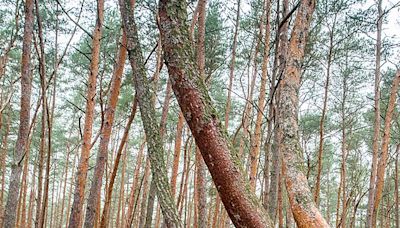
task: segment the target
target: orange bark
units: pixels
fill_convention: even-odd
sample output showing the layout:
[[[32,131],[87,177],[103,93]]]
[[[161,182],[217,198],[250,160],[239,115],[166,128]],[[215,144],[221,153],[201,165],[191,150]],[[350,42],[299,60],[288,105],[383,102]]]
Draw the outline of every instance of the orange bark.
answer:
[[[20,110],[20,121],[12,166],[11,171],[7,202],[5,209],[5,214],[3,222],[3,227],[14,227],[16,222],[16,212],[19,192],[20,190],[20,178],[22,170],[22,166],[25,155],[25,149],[28,139],[29,130],[30,112],[31,90],[32,85],[30,68],[31,56],[31,49],[33,26],[33,0],[25,0],[25,18],[21,66],[21,87]]]
[[[385,172],[388,158],[389,145],[390,141],[390,130],[392,118],[396,102],[397,93],[399,89],[400,79],[400,70],[398,70],[393,80],[389,98],[388,107],[386,112],[385,119],[382,141],[381,154],[378,164],[377,171],[377,175],[375,187],[374,203],[373,207],[372,216],[372,224],[371,222],[372,227],[376,227],[376,218],[380,201],[382,197],[382,192],[383,192]]]
[[[186,12],[186,1],[178,0],[162,0],[159,5],[160,29],[164,53],[164,58],[167,65],[172,87],[182,111],[205,161],[224,205],[235,226],[264,227],[270,227],[270,222],[268,216],[259,204],[252,193],[245,187],[249,184],[245,180],[240,169],[242,165],[235,153],[231,154],[233,151],[228,139],[221,127],[220,123],[204,84],[199,78],[199,72],[193,61],[185,61],[194,59],[194,54],[189,37],[187,25],[185,24]]]
[[[374,208],[375,190],[376,192],[375,186],[377,175],[377,169],[379,153],[379,146],[381,125],[380,106],[380,88],[381,74],[380,70],[381,64],[381,50],[382,46],[381,42],[382,26],[383,21],[382,0],[378,0],[377,30],[377,37],[375,51],[375,76],[374,95],[375,93],[374,102],[374,131],[372,149],[372,155],[371,170],[369,188],[368,198],[367,219],[366,227],[370,228],[374,227],[373,220],[374,214]]]
[[[111,81],[112,81],[110,92],[108,100],[108,106],[105,111],[104,123],[101,129],[100,138],[100,142],[94,174],[86,209],[85,227],[93,227],[95,222],[95,217],[99,212],[97,209],[97,205],[100,200],[101,187],[102,183],[102,178],[107,160],[108,154],[108,147],[109,143],[114,120],[114,117],[119,95],[125,63],[127,55],[126,45],[127,41],[126,34],[123,32],[121,44],[119,48],[118,54],[118,58]]]
[[[171,180],[171,193],[174,198],[176,194],[176,185],[178,173],[179,164],[181,152],[182,136],[183,129],[184,123],[184,117],[182,113],[180,112],[178,117],[178,121],[176,129],[176,133],[174,151],[174,155],[172,171]]]
[[[78,169],[76,177],[76,182],[75,186],[74,199],[71,211],[69,226],[70,228],[79,227],[82,217],[82,209],[84,201],[84,196],[86,184],[89,161],[90,150],[92,134],[92,126],[94,117],[96,86],[96,80],[99,72],[98,65],[99,67],[100,44],[102,31],[104,4],[104,0],[97,0],[97,10],[96,23],[93,34],[92,45],[92,54],[89,71],[90,71],[88,78],[87,101],[85,115],[85,120],[83,134],[83,141],[80,160],[78,165]]]
[[[287,59],[287,66],[280,85],[279,120],[279,125],[282,130],[282,139],[283,167],[283,171],[286,181],[286,187],[292,211],[298,227],[318,228],[329,227],[328,223],[324,219],[313,201],[311,191],[308,185],[306,177],[302,171],[302,162],[301,157],[302,151],[299,140],[298,131],[298,95],[300,84],[301,61],[303,60],[307,36],[312,17],[315,7],[315,0],[301,0],[292,31]]]
[[[258,166],[259,154],[260,156],[261,138],[262,122],[264,114],[265,103],[266,93],[266,87],[268,76],[268,69],[267,69],[269,57],[269,52],[270,30],[270,18],[271,0],[265,0],[266,20],[265,34],[264,43],[264,47],[262,67],[261,83],[260,90],[258,100],[258,109],[256,118],[254,134],[253,134],[250,152],[250,173],[249,177],[250,181],[250,185],[253,191],[257,190],[256,189],[256,183]]]
[[[105,226],[106,228],[109,220],[109,209],[110,207],[113,190],[113,188],[119,165],[122,154],[123,149],[128,139],[128,134],[130,130],[131,125],[135,116],[137,108],[137,101],[135,97],[134,100],[131,110],[131,113],[126,125],[121,141],[121,142],[118,148],[115,160],[113,166],[112,171],[108,185],[107,191],[106,192],[105,201],[102,214],[101,219],[100,227],[104,228]]]
[[[137,163],[135,168],[133,181],[130,190],[128,209],[126,220],[125,224],[127,228],[130,227],[133,221],[134,213],[133,213],[137,192],[137,187],[139,179],[139,175],[142,164],[143,158],[143,153],[145,144],[145,140],[141,146],[138,153],[137,158]]]

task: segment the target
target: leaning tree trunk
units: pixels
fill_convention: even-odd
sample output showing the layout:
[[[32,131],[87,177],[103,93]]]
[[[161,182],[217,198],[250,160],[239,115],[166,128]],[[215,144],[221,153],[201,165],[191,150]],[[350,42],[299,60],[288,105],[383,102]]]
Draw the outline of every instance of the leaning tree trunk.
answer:
[[[313,200],[310,188],[309,188],[302,164],[302,149],[300,145],[298,133],[298,107],[301,67],[301,63],[303,59],[307,36],[315,6],[315,0],[301,0],[292,31],[287,58],[287,67],[280,83],[279,120],[279,125],[282,130],[282,136],[281,141],[283,160],[283,174],[286,180],[286,187],[292,211],[298,227],[311,227],[320,228],[329,226],[321,214]]]
[[[151,86],[146,76],[146,70],[145,68],[135,21],[133,8],[131,3],[120,0],[121,13],[123,20],[123,26],[128,38],[127,47],[130,63],[133,71],[134,83],[136,91],[143,124],[146,136],[153,178],[155,182],[158,199],[164,216],[165,222],[167,227],[180,227],[181,223],[170,188],[168,180],[163,148],[162,142],[156,119],[154,102],[152,102],[152,97]]]
[[[25,148],[28,140],[29,130],[30,112],[31,90],[32,85],[30,68],[31,56],[31,48],[34,16],[33,15],[33,0],[25,0],[25,18],[21,66],[21,87],[20,110],[20,122],[18,131],[18,135],[15,148],[13,161],[11,165],[11,171],[9,188],[8,193],[8,197],[5,209],[5,215],[3,223],[3,227],[14,227],[16,220],[16,212],[20,187],[20,178],[22,170],[23,161],[25,156]]]
[[[393,80],[392,85],[390,92],[389,102],[385,117],[385,120],[382,140],[381,153],[377,168],[377,175],[376,179],[374,201],[372,215],[372,219],[371,223],[372,227],[376,227],[376,222],[378,209],[379,205],[382,195],[384,184],[384,179],[387,162],[388,158],[388,154],[390,139],[390,130],[392,118],[396,102],[397,93],[399,88],[400,80],[400,70],[398,70]]]
[[[76,179],[74,198],[70,216],[69,227],[79,227],[82,216],[82,209],[84,201],[85,188],[87,177],[92,134],[92,127],[94,115],[96,88],[96,79],[98,74],[98,70],[100,49],[100,44],[102,31],[104,4],[104,0],[97,0],[97,12],[96,23],[93,34],[92,43],[92,56],[90,64],[90,71],[88,79],[87,100],[84,128],[83,141],[81,153]]]
[[[195,65],[195,58],[193,49],[189,37],[188,28],[185,22],[187,14],[186,9],[186,1],[178,0],[161,0],[159,5],[160,29],[164,54],[164,59],[167,65],[172,87],[182,111],[205,161],[211,174],[220,196],[234,225],[238,227],[272,227],[269,220],[268,216],[259,203],[254,195],[249,188],[249,184],[245,179],[241,170],[242,165],[238,157],[230,143],[213,107],[204,83],[201,79],[197,68]]]

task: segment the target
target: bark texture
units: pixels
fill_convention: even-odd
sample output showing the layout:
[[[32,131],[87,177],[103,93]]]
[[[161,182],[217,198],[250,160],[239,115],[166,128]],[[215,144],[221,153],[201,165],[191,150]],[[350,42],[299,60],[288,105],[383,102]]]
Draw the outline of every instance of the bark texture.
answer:
[[[110,178],[107,188],[106,196],[102,214],[101,219],[100,227],[104,228],[108,226],[107,225],[109,220],[109,212],[113,190],[113,188],[118,169],[122,154],[123,149],[125,145],[128,140],[128,134],[133,121],[136,114],[137,106],[137,101],[136,97],[134,97],[134,101],[131,109],[131,113],[126,125],[121,141],[120,145],[119,145],[113,166],[112,172]]]
[[[258,108],[256,119],[254,134],[251,138],[252,140],[250,152],[250,173],[249,177],[251,186],[254,192],[256,189],[256,184],[258,165],[259,156],[260,154],[262,130],[262,123],[264,115],[266,93],[266,89],[268,76],[268,68],[269,52],[270,30],[270,18],[271,0],[265,0],[266,22],[265,30],[264,47],[264,53],[262,64],[262,70],[259,95],[257,104]]]
[[[96,214],[100,213],[97,210],[97,205],[100,200],[100,194],[102,183],[102,179],[108,155],[108,147],[109,143],[114,120],[114,117],[119,95],[127,52],[125,47],[127,42],[125,33],[123,33],[121,43],[118,54],[118,59],[112,77],[112,81],[111,88],[108,100],[108,106],[105,112],[105,121],[101,129],[99,150],[97,156],[96,164],[94,172],[94,176],[90,190],[86,211],[85,227],[94,227],[95,220]]]
[[[314,227],[316,228],[329,227],[328,223],[324,219],[315,204],[303,170],[302,151],[299,140],[298,129],[298,106],[301,68],[306,42],[306,38],[309,30],[310,24],[315,7],[315,0],[301,0],[291,35],[287,59],[287,67],[281,81],[280,88],[279,119],[279,125],[282,130],[282,140],[283,166],[283,173],[286,179],[286,186],[291,207],[294,217],[298,227]]]
[[[249,184],[245,179],[241,169],[242,165],[239,158],[230,145],[226,135],[226,132],[221,125],[205,86],[195,65],[195,59],[194,52],[189,37],[189,32],[188,27],[185,22],[187,16],[186,7],[186,1],[178,0],[161,0],[159,4],[160,28],[164,53],[164,59],[167,66],[173,90],[187,122],[211,174],[222,201],[232,221],[236,227],[271,227],[268,216],[250,191]]]
[[[375,227],[372,223],[373,218],[373,213],[375,189],[375,184],[377,176],[377,168],[379,152],[379,146],[381,125],[380,106],[380,86],[381,74],[380,70],[381,64],[381,53],[382,45],[381,41],[383,17],[382,14],[382,0],[378,0],[378,6],[377,35],[376,33],[377,38],[375,50],[375,83],[374,87],[375,91],[374,104],[374,129],[372,149],[372,159],[370,179],[369,188],[368,198],[367,219],[366,227]]]
[[[32,36],[34,16],[33,15],[33,8],[34,4],[33,0],[26,0],[24,9],[25,15],[25,19],[23,41],[21,67],[21,85],[20,112],[18,135],[14,152],[14,157],[11,166],[11,171],[9,187],[3,222],[3,227],[7,228],[10,227],[14,227],[16,222],[16,213],[20,188],[20,180],[23,162],[26,152],[25,150],[29,135],[30,109],[31,94],[32,82],[30,69]]]
[[[206,228],[207,221],[206,212],[206,204],[207,200],[206,189],[206,172],[206,168],[202,157],[197,147],[196,150],[196,164],[197,168],[196,179],[196,200],[197,198],[196,206],[197,214],[195,214],[195,218],[197,218],[196,225],[197,228]],[[199,0],[198,5],[198,26],[197,49],[197,63],[201,78],[205,79],[205,30],[206,12],[206,8],[207,0]]]
[[[92,45],[92,53],[90,65],[90,72],[88,78],[87,101],[85,115],[85,119],[83,137],[83,142],[81,151],[81,155],[76,176],[76,181],[73,201],[69,223],[69,228],[80,227],[82,216],[82,206],[83,208],[85,190],[87,177],[88,167],[92,136],[92,126],[94,117],[96,86],[96,81],[99,71],[98,67],[99,63],[100,45],[102,31],[104,4],[104,0],[97,0],[97,14],[96,23],[93,34]]]
[[[158,198],[165,221],[166,227],[180,227],[181,223],[175,203],[171,193],[170,185],[169,185],[163,147],[160,133],[159,131],[155,114],[155,107],[154,102],[152,102],[153,93],[151,90],[151,86],[146,76],[146,71],[140,45],[136,26],[134,18],[134,11],[131,3],[120,0],[120,4],[123,21],[123,26],[128,38],[127,48],[131,67],[133,71],[134,83],[137,95],[142,121],[146,135],[150,162],[152,173],[155,183]]]
[[[376,227],[376,223],[377,215],[379,204],[381,200],[384,186],[385,177],[385,173],[389,152],[390,135],[390,131],[391,123],[396,103],[397,93],[399,89],[400,79],[400,70],[398,70],[393,80],[392,85],[390,92],[388,107],[386,113],[382,141],[381,149],[381,153],[377,168],[377,175],[376,179],[374,201],[372,215],[372,221],[371,223],[372,227]]]

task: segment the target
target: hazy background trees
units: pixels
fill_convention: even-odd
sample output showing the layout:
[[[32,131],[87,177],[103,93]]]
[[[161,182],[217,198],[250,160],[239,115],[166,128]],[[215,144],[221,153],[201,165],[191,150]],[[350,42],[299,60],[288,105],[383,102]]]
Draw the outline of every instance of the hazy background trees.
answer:
[[[393,80],[399,67],[399,22],[395,19],[399,12],[399,3],[391,1],[382,1],[381,11],[382,27],[381,35],[380,68],[376,69],[378,20],[378,1],[344,0],[339,1],[326,0],[317,2],[307,39],[304,59],[301,63],[299,98],[299,140],[303,151],[300,157],[304,167],[303,171],[321,213],[331,226],[362,227],[366,226],[370,185],[370,180],[373,151],[375,116],[375,72],[379,74],[379,115],[377,147],[379,161],[381,151],[385,119]],[[30,72],[32,83],[28,137],[23,158],[19,164],[21,171],[20,185],[16,203],[15,219],[20,227],[31,227],[42,218],[46,227],[66,226],[70,218],[77,169],[81,155],[86,110],[89,68],[93,49],[92,39],[96,21],[97,1],[46,1],[38,1],[38,10],[34,6]],[[282,79],[280,67],[285,67],[284,61],[279,60],[282,44],[283,25],[287,23],[289,39],[299,9],[294,1],[272,1],[268,27],[263,0],[233,1],[208,0],[206,5],[205,30],[205,57],[204,74],[208,92],[223,126],[226,114],[229,120],[227,131],[229,142],[239,152],[246,178],[250,175],[251,165],[256,166],[254,192],[259,201],[273,207],[267,209],[273,221],[281,226],[295,227],[281,168],[282,157],[279,151],[278,123],[279,85]],[[154,117],[158,120],[165,118],[162,141],[168,178],[177,180],[171,187],[179,216],[184,226],[196,226],[199,213],[197,205],[200,201],[196,198],[198,170],[195,157],[196,145],[186,122],[182,119],[177,101],[171,90],[167,93],[168,76],[167,67],[163,64],[157,13],[158,2],[141,0],[136,2],[134,12],[147,78],[154,86],[149,90],[154,98]],[[2,0],[0,4],[0,117],[0,218],[3,223],[12,175],[13,160],[21,155],[17,151],[21,97],[27,91],[21,91],[24,27],[27,23],[24,9],[29,1],[16,1]],[[125,146],[121,147],[107,224],[111,227],[148,225],[160,227],[164,221],[157,196],[151,191],[152,175],[142,118],[138,109],[128,133]],[[95,177],[94,172],[111,93],[112,77],[115,71],[122,40],[121,16],[117,1],[106,0],[104,10],[104,19],[99,47],[99,62],[94,101],[93,134],[89,139],[90,149],[83,211],[85,215],[90,186]],[[130,64],[126,61],[107,150],[107,158],[94,222],[100,224],[106,195],[117,153],[134,104],[135,89]],[[376,214],[378,227],[395,227],[399,222],[398,177],[399,129],[398,100],[396,100],[390,127],[391,131],[382,197]],[[220,227],[231,225],[208,170],[205,175],[206,227]],[[188,27],[193,27],[191,45],[196,48],[199,35],[197,1],[188,2]],[[266,58],[267,74],[265,97],[260,96],[263,62]],[[232,61],[235,27],[237,23],[237,44],[232,74]],[[253,159],[250,155],[255,139],[261,151]],[[226,113],[230,75],[233,76],[229,109]],[[260,127],[260,138],[254,136],[256,125]],[[260,111],[259,97],[266,103]],[[44,198],[48,198],[47,208],[43,210]],[[268,124],[272,130],[268,141]],[[47,158],[49,158],[49,169],[46,175]],[[147,207],[153,199],[155,207]],[[160,129],[160,122],[154,123]],[[49,184],[46,189],[46,177]]]

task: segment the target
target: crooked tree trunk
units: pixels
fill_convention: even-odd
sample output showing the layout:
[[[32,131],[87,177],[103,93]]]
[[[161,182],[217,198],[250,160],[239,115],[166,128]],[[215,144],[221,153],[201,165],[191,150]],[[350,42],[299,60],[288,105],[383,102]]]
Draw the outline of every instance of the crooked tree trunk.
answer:
[[[22,170],[23,161],[25,156],[25,148],[28,140],[29,130],[30,112],[31,90],[32,85],[30,68],[31,56],[31,48],[34,16],[33,15],[33,0],[25,0],[25,18],[21,66],[21,87],[20,110],[20,121],[14,155],[11,167],[10,183],[9,184],[8,197],[5,209],[5,214],[3,223],[3,227],[14,227],[16,222],[16,212],[20,187],[20,178]]]
[[[85,118],[83,140],[81,155],[77,171],[75,188],[73,205],[72,206],[69,224],[69,228],[80,227],[80,222],[82,218],[82,209],[84,201],[84,196],[86,184],[91,143],[92,131],[92,127],[94,115],[96,88],[96,80],[99,70],[98,68],[99,64],[100,44],[102,31],[104,4],[104,0],[97,0],[97,10],[96,23],[93,34],[92,45],[92,55],[90,65],[90,72],[88,78],[87,101],[85,114]]]
[[[392,118],[396,102],[397,93],[399,88],[400,80],[400,70],[398,70],[393,80],[389,98],[388,107],[386,112],[385,119],[382,141],[380,158],[378,163],[376,180],[375,189],[374,201],[372,215],[372,224],[371,222],[372,227],[376,227],[376,222],[378,209],[380,201],[381,201],[384,184],[385,173],[388,157],[390,138],[390,130]]]
[[[249,184],[245,179],[241,169],[242,165],[237,154],[233,151],[225,132],[218,119],[217,114],[213,107],[205,86],[195,65],[194,53],[189,37],[188,28],[185,22],[187,14],[186,9],[186,1],[178,0],[162,0],[159,5],[160,27],[165,60],[174,92],[182,111],[205,161],[211,174],[220,196],[231,219],[236,227],[271,227],[268,216],[249,189]]]
[[[280,86],[279,121],[279,125],[282,130],[282,139],[283,171],[286,181],[286,187],[292,211],[298,227],[311,227],[320,228],[329,226],[321,214],[313,200],[312,195],[305,176],[302,163],[302,149],[300,145],[298,133],[298,100],[300,83],[301,63],[303,59],[307,36],[310,24],[315,7],[315,0],[301,0],[292,31],[287,59],[287,67],[282,78]]]
[[[96,215],[98,215],[97,206],[100,200],[100,196],[102,183],[102,179],[106,164],[108,155],[108,147],[109,143],[114,120],[114,117],[119,95],[125,63],[127,52],[125,47],[127,42],[125,33],[123,32],[121,44],[118,53],[118,58],[111,81],[112,81],[110,92],[108,100],[108,106],[105,111],[104,123],[102,128],[101,128],[99,149],[96,162],[93,179],[88,199],[86,211],[85,227],[89,228],[94,227]]]
[[[157,194],[167,227],[181,227],[181,222],[171,192],[168,180],[163,148],[161,136],[158,129],[155,113],[155,106],[152,100],[151,84],[148,81],[144,64],[136,26],[134,18],[133,4],[120,0],[121,13],[123,20],[123,26],[128,38],[127,47],[130,63],[133,71],[134,83],[136,91],[143,124],[146,135],[150,162],[151,164],[152,175],[155,182]]]

